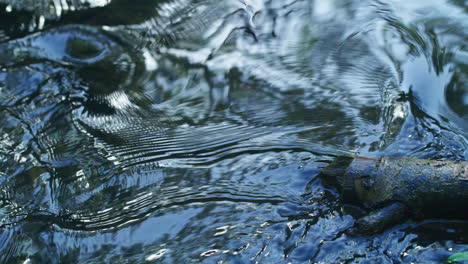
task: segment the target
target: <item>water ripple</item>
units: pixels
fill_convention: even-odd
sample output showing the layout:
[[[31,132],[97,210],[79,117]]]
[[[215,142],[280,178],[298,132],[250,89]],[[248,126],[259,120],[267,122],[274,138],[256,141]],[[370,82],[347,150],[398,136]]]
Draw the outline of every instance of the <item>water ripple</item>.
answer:
[[[167,263],[262,262],[418,262],[439,263],[453,253],[466,250],[466,222],[429,221],[403,223],[375,236],[349,236],[346,231],[363,212],[342,205],[335,191],[324,186],[318,176],[320,169],[335,156],[347,154],[408,156],[432,159],[467,159],[466,64],[466,8],[458,1],[284,1],[280,0],[210,1],[133,1],[123,0],[101,1],[22,1],[0,0],[0,193],[0,262],[47,263],[139,263],[159,261]]]

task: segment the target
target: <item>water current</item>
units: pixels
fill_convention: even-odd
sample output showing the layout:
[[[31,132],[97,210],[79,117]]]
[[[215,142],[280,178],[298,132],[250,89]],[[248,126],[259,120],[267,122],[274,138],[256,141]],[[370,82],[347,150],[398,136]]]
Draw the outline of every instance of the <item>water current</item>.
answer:
[[[344,205],[333,188],[325,187],[318,176],[321,168],[337,156],[353,154],[371,157],[398,156],[446,160],[468,160],[468,5],[464,0],[405,1],[397,0],[79,0],[0,0],[0,262],[7,263],[441,263],[454,253],[468,251],[468,221],[440,219],[410,220],[375,235],[351,235],[346,232],[362,212]]]

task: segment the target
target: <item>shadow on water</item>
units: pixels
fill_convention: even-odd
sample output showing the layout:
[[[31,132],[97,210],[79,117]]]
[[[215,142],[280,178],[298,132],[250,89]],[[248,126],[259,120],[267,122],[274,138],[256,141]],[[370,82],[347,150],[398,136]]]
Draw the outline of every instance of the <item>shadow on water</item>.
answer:
[[[373,236],[351,236],[346,232],[363,212],[342,204],[335,190],[325,187],[318,176],[321,168],[337,156],[353,153],[373,157],[384,155],[453,160],[467,160],[468,103],[466,60],[466,6],[455,1],[424,2],[378,1],[127,1],[20,1],[0,0],[0,261],[7,263],[200,263],[301,263],[439,263],[455,252],[465,251],[468,241],[467,222],[442,220],[409,221]]]

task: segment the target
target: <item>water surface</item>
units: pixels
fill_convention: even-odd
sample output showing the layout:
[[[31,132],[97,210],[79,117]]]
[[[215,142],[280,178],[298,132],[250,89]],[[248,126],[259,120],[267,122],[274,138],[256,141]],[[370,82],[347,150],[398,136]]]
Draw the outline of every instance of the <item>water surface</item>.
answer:
[[[351,236],[346,232],[363,212],[342,204],[335,190],[324,187],[319,177],[320,168],[337,156],[351,154],[375,157],[384,155],[449,160],[468,159],[467,6],[463,1],[291,1],[269,0],[226,1],[194,0],[22,1],[0,0],[0,220],[0,260],[6,263],[415,263],[440,263],[453,253],[465,251],[468,244],[468,222],[460,220],[430,219],[422,221],[411,220],[373,236]]]

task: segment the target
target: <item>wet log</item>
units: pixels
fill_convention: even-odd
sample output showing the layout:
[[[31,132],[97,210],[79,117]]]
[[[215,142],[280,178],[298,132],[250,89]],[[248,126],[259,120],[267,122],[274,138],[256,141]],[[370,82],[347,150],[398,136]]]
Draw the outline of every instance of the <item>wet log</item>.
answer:
[[[380,158],[350,157],[340,157],[323,169],[322,174],[326,182],[334,184],[341,194],[343,202],[362,206],[370,210],[370,214],[357,221],[356,226],[365,233],[377,233],[387,227],[411,217],[420,218],[468,219],[468,161],[440,161],[409,158],[400,158],[384,157]]]

